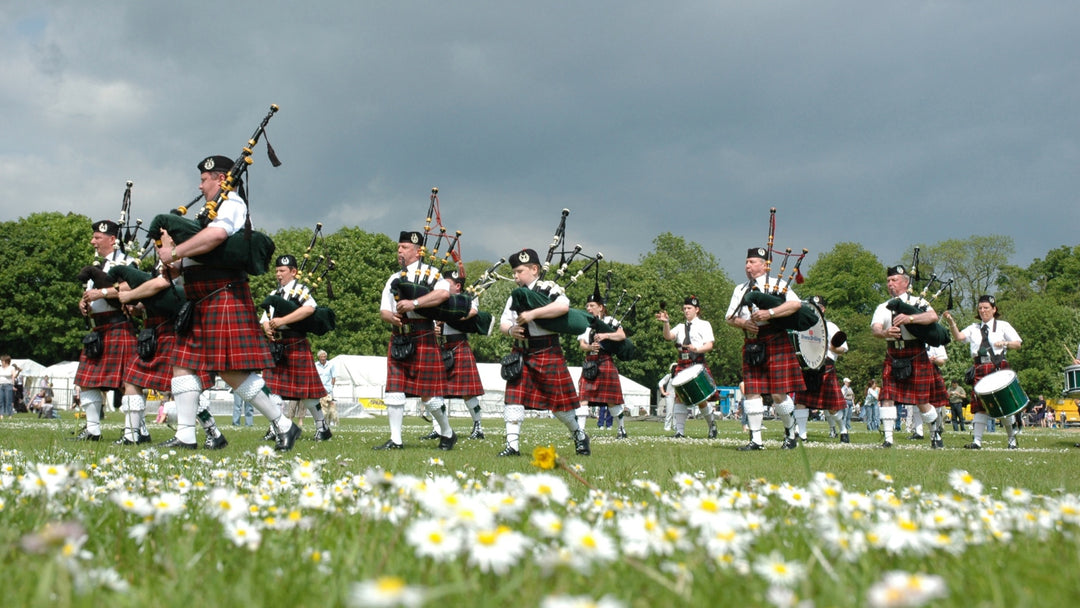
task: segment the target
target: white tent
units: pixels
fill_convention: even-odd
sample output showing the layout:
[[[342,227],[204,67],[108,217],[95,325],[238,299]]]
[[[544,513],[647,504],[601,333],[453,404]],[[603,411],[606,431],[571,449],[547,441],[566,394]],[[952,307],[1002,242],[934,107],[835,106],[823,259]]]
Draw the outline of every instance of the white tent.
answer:
[[[340,355],[330,360],[336,366],[336,380],[334,392],[339,417],[357,417],[366,412],[383,412],[385,407],[382,401],[386,379],[386,358],[377,356]],[[505,383],[501,376],[499,363],[479,363],[478,368],[486,393],[480,399],[484,415],[501,416]],[[650,404],[650,393],[649,388],[621,376],[621,385],[629,415],[647,413]],[[451,415],[468,416],[461,399],[452,399],[449,404]],[[576,384],[580,378],[581,367],[570,367],[570,372]]]
[[[38,384],[40,380],[45,374],[46,367],[45,366],[30,359],[12,359],[11,363],[20,369],[20,377],[23,383],[23,404],[25,405],[37,392]]]
[[[54,395],[54,405],[60,409],[69,409],[71,405],[72,397],[74,390],[74,380],[78,367],[78,361],[68,361],[52,365],[45,369],[44,374],[48,375],[53,385]]]

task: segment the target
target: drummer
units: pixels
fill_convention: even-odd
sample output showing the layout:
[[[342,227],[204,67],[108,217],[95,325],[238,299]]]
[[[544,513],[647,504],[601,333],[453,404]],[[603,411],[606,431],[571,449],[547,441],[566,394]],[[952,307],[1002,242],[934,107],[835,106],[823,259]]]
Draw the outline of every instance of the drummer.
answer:
[[[839,437],[841,443],[850,443],[850,406],[837,380],[835,365],[838,356],[849,351],[845,335],[832,321],[826,320],[826,342],[828,346],[824,367],[819,371],[804,370],[804,380],[807,385],[807,391],[800,391],[795,394],[795,410],[793,415],[797,423],[799,440],[807,441],[807,425],[810,409],[819,409],[832,425],[840,428]],[[810,296],[809,301],[817,306],[824,314],[827,302],[820,295]],[[850,379],[844,378],[844,386],[850,391]],[[847,412],[843,415],[837,415],[841,412]]]
[[[973,360],[975,384],[988,375],[996,371],[1010,368],[1005,353],[1009,349],[1019,349],[1023,341],[1010,323],[999,319],[1000,314],[996,305],[996,299],[991,295],[981,295],[978,300],[976,310],[979,320],[960,331],[955,320],[947,310],[943,315],[948,321],[954,340],[968,343]],[[971,402],[971,410],[973,414],[973,441],[963,447],[970,449],[981,449],[982,437],[989,423],[990,419],[979,395],[975,393]],[[1016,430],[1011,415],[1000,419],[1001,424],[1008,430],[1008,449],[1017,449]]]
[[[797,313],[803,304],[782,279],[768,277],[766,260],[769,253],[765,248],[750,248],[747,253],[745,272],[749,281],[734,290],[726,315],[727,324],[745,331],[742,371],[745,385],[744,404],[750,430],[750,442],[738,450],[764,450],[761,433],[764,410],[763,394],[771,393],[775,411],[785,426],[785,439],[781,449],[797,448],[797,431],[793,415],[794,403],[790,394],[806,390],[802,369],[787,331],[770,323],[770,319],[786,317]],[[784,303],[769,309],[743,306],[743,299],[747,291],[755,288],[762,291],[784,290]],[[763,345],[766,358],[764,362],[754,364],[753,357],[747,354],[751,345]]]
[[[714,386],[711,374],[705,360],[705,354],[714,348],[714,336],[711,323],[699,317],[701,304],[696,295],[685,297],[682,307],[685,321],[672,329],[667,311],[662,309],[655,317],[662,322],[664,340],[674,341],[678,350],[678,357],[672,375],[674,379],[682,371],[695,365],[701,365],[709,385]],[[717,399],[715,390],[696,404],[687,404],[677,390],[673,407],[675,433],[674,438],[685,438],[685,426],[689,413],[689,405],[697,405],[703,414],[708,424],[708,439],[717,437],[714,409],[710,401]]]

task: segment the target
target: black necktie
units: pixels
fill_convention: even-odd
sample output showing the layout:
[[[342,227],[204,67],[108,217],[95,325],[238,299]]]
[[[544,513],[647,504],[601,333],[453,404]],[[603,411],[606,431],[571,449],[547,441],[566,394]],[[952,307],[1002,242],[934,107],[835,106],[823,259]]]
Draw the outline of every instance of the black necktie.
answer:
[[[980,329],[982,338],[980,343],[978,352],[980,356],[986,355],[991,349],[988,337],[988,327],[985,323],[982,324]]]
[[[683,345],[691,345],[690,332],[690,328],[691,324],[689,320],[685,323]]]

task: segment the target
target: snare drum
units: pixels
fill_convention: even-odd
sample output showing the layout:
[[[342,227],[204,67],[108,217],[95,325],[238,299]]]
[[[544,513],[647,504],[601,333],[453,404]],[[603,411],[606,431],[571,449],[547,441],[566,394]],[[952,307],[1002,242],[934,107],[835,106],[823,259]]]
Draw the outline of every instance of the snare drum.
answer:
[[[802,304],[804,309],[811,309],[816,319],[811,327],[802,331],[789,330],[789,337],[794,347],[798,361],[803,370],[819,370],[824,366],[828,352],[827,327],[824,317],[819,308],[808,301]]]
[[[695,364],[679,372],[672,380],[672,384],[675,391],[684,404],[693,405],[705,401],[715,392],[716,388],[708,372],[702,364]]]
[[[1020,386],[1016,373],[1011,370],[1000,370],[990,374],[979,380],[974,387],[974,391],[979,397],[988,415],[998,418],[1007,417],[1018,413],[1029,403],[1029,399]]]
[[[1080,392],[1080,365],[1073,365],[1064,369],[1064,393],[1068,394]]]

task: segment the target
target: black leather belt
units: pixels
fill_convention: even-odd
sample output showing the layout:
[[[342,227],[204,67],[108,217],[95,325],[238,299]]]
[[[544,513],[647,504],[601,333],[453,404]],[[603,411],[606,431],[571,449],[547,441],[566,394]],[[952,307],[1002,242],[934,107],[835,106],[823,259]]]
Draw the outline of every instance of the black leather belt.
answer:
[[[401,325],[401,333],[416,333],[422,331],[434,331],[434,322],[429,320],[425,321],[425,320],[418,319],[414,321],[412,320],[408,323]]]
[[[914,348],[912,347],[922,346],[924,343],[918,340],[887,340],[887,346],[895,349]]]
[[[558,334],[557,335],[530,337],[527,340],[527,349],[537,349],[558,346],[560,343]]]
[[[303,331],[294,330],[290,329],[286,329],[282,330],[278,330],[280,337],[284,339],[301,338],[306,338],[307,333]]]
[[[994,359],[989,355],[983,355],[981,356],[977,356],[973,358],[975,364],[980,364],[995,363]],[[1006,360],[1002,357],[998,362],[1003,362]]]
[[[453,334],[448,336],[444,336],[444,342],[445,344],[460,342],[469,340],[467,334]]]
[[[97,313],[92,316],[94,322],[101,325],[119,323],[126,321],[128,319],[122,313],[114,312],[108,312],[104,313]]]

